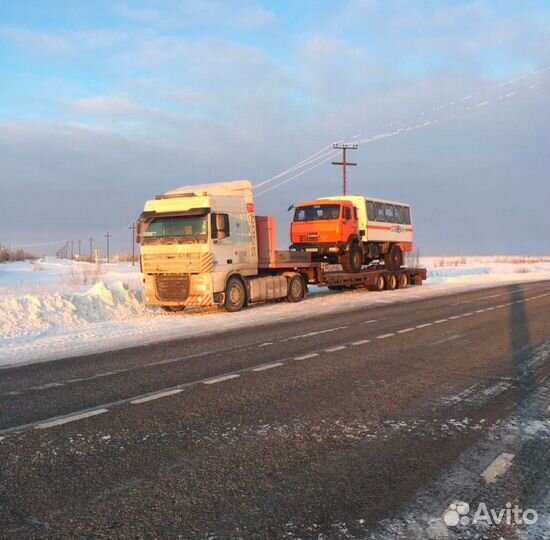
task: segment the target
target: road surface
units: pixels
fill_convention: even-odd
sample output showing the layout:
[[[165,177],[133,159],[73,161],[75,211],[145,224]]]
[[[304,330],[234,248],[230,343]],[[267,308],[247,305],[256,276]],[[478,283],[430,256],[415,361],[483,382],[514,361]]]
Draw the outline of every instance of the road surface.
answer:
[[[0,538],[38,539],[337,538],[550,538],[550,381],[549,282],[502,286],[442,297],[387,303],[338,314],[318,314],[307,319],[258,327],[83,357],[0,370]],[[506,502],[538,513],[535,524],[479,523],[472,519],[481,502],[491,509],[506,509]]]

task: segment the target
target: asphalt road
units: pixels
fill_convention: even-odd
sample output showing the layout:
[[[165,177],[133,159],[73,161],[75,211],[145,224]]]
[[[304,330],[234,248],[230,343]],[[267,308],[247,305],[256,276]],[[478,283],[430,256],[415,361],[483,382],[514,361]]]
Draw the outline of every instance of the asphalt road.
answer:
[[[429,299],[392,303],[293,321],[108,353],[0,370],[0,539],[184,538],[500,538],[529,533],[528,538],[549,538],[550,522],[550,358],[548,281],[499,287]],[[510,500],[539,510],[537,525],[448,526],[440,518],[456,499],[501,508]]]

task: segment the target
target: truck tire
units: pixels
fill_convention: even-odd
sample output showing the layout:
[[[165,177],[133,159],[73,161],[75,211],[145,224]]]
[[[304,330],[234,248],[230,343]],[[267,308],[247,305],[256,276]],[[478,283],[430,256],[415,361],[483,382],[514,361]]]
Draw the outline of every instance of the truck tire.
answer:
[[[372,286],[372,290],[377,291],[381,291],[385,289],[386,282],[385,278],[383,274],[379,273],[376,277],[374,285]]]
[[[403,254],[400,247],[396,245],[393,245],[388,253],[384,254],[384,259],[385,267],[390,270],[399,270],[403,263]]]
[[[401,289],[407,288],[409,284],[409,279],[408,275],[404,272],[400,274],[398,281],[398,288]]]
[[[357,273],[361,270],[363,263],[363,252],[361,248],[357,242],[354,242],[344,254],[340,258],[340,263],[343,267],[343,271],[347,273]]]
[[[233,276],[228,279],[225,291],[225,297],[224,308],[229,312],[233,312],[240,311],[244,306],[246,302],[246,291],[242,281],[238,276]]]
[[[298,302],[304,297],[305,293],[304,281],[301,275],[295,273],[288,281],[288,293],[285,299],[288,302],[293,303]]]
[[[389,290],[394,290],[397,288],[398,282],[397,277],[396,275],[392,273],[387,276],[386,283],[386,289]]]

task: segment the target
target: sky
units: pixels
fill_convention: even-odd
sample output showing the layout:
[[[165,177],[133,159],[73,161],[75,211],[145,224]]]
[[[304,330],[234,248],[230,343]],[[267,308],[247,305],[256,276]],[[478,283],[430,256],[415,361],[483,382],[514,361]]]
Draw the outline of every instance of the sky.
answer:
[[[262,2],[251,0],[154,0],[141,2],[8,0],[0,2],[0,245],[25,246],[36,254],[54,253],[65,240],[93,239],[104,250],[106,231],[112,232],[112,249],[130,251],[130,224],[139,215],[146,199],[182,185],[247,178],[256,184],[270,178],[329,144],[395,131],[395,126],[418,127],[362,145],[350,153],[358,166],[349,171],[349,192],[412,203],[416,245],[421,255],[513,254],[548,254],[549,203],[548,1],[503,1],[306,0]],[[288,245],[289,204],[341,193],[341,170],[327,162],[285,184],[286,175],[264,187],[281,186],[257,197],[257,213],[277,216],[279,246]]]

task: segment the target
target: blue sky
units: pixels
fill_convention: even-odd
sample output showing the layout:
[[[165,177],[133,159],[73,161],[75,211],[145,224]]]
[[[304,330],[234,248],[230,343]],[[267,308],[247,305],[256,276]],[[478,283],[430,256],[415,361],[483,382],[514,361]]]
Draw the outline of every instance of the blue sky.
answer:
[[[531,73],[548,65],[548,2],[522,1],[378,1],[374,0],[269,2],[208,0],[131,2],[8,1],[0,4],[0,243],[16,245],[79,238],[113,229],[115,246],[125,247],[125,225],[138,214],[144,199],[182,184],[244,177],[261,182],[332,141],[359,133],[376,134],[387,123],[402,119],[413,122],[419,114],[480,90],[492,105],[469,115],[458,109],[458,119],[361,148],[354,155],[360,166],[351,174],[354,191],[412,201],[415,208],[418,243],[424,253],[533,253],[548,250],[540,231],[547,229],[548,159],[548,75]],[[260,211],[278,215],[280,243],[286,244],[287,203],[312,196],[339,193],[338,171],[328,163],[260,200]],[[499,103],[496,85],[524,74],[532,74],[512,87],[517,96]]]

